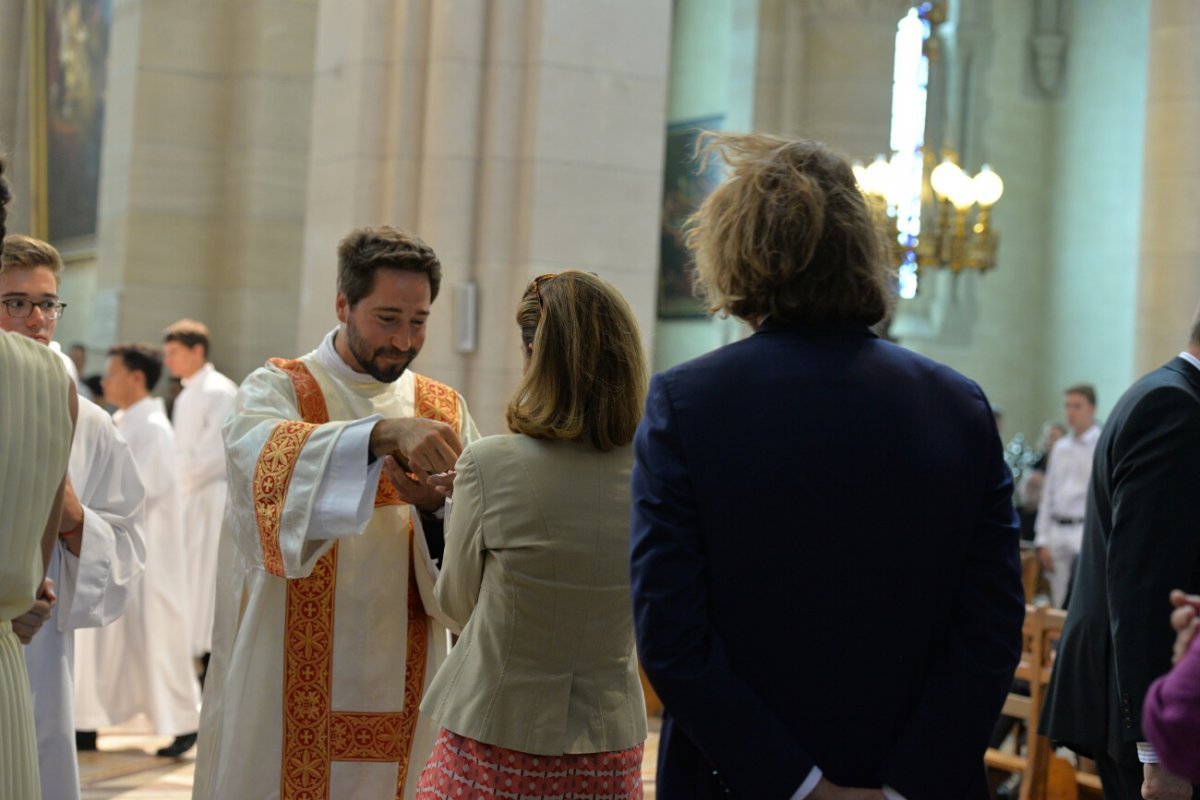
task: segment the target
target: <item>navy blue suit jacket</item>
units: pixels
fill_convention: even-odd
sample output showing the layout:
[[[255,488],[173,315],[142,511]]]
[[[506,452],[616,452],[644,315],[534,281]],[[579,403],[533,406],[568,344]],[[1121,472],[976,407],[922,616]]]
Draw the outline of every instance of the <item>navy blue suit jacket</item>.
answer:
[[[874,336],[865,326],[804,328],[768,325],[751,337],[655,376],[634,445],[632,583],[638,646],[645,671],[666,706],[660,750],[657,793],[660,800],[733,796],[758,800],[789,799],[815,765],[835,784],[893,788],[909,799],[986,797],[982,756],[1019,658],[1024,607],[1012,483],[988,402],[979,387],[952,370]]]

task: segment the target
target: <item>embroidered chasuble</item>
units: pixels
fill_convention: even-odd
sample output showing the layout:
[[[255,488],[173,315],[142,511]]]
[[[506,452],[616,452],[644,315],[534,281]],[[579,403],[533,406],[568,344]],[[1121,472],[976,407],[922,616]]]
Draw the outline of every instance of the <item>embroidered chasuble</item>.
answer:
[[[437,732],[434,723],[418,713],[421,696],[446,653],[446,623],[431,592],[436,575],[417,513],[401,502],[378,461],[368,466],[368,431],[379,418],[423,416],[452,424],[465,444],[478,436],[462,399],[452,389],[409,371],[391,385],[351,371],[336,354],[329,334],[318,350],[298,360],[275,359],[246,378],[224,430],[229,472],[229,492],[220,545],[212,660],[204,697],[194,798],[279,798],[294,800],[411,798]]]

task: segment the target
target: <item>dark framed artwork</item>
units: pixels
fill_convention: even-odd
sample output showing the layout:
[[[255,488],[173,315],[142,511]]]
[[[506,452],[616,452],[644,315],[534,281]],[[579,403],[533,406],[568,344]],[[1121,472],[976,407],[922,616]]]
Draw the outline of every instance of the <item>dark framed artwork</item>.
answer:
[[[658,314],[660,318],[702,317],[706,315],[705,309],[692,290],[693,261],[683,242],[684,223],[721,180],[723,165],[715,157],[701,170],[701,163],[695,153],[697,139],[704,130],[718,130],[723,126],[724,114],[674,123],[667,126],[664,168],[664,185],[660,235],[660,264]]]
[[[32,222],[35,235],[55,244],[66,255],[92,252],[95,248],[103,129],[108,71],[107,67],[112,15],[112,0],[33,0],[30,17],[31,87],[32,158],[34,166]]]

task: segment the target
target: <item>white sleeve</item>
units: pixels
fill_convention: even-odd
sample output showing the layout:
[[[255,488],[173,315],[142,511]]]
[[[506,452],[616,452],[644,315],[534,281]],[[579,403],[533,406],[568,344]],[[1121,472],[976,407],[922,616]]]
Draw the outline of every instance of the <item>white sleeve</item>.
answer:
[[[88,403],[96,411],[87,410],[81,401],[80,417],[70,471],[72,485],[83,508],[83,531],[79,558],[62,549],[57,620],[60,631],[107,625],[123,613],[142,576],[146,553],[143,525],[145,491],[130,448],[105,412]]]
[[[792,796],[789,800],[803,800],[809,796],[816,788],[823,776],[823,774],[819,767],[814,766],[809,773],[801,785]]]
[[[313,523],[308,531],[307,538],[334,539],[359,535],[364,531],[373,513],[377,487],[382,473],[383,459],[377,459],[368,464],[370,435],[376,423],[382,419],[379,414],[344,425],[340,431],[334,444],[327,468],[322,476],[313,508]]]
[[[221,430],[222,424],[234,407],[236,397],[236,393],[210,392],[197,398],[205,418],[201,435],[198,441],[185,450],[181,450],[181,464],[186,464],[187,476],[195,487],[203,486],[225,477],[225,450]]]

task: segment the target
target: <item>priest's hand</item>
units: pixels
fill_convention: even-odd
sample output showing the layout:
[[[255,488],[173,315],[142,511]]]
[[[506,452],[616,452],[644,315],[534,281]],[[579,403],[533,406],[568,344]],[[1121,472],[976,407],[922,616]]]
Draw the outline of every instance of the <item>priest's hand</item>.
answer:
[[[444,504],[446,498],[429,483],[429,474],[419,470],[411,474],[406,472],[392,455],[387,455],[384,459],[384,470],[402,500],[426,513],[434,512]]]
[[[453,468],[463,448],[460,439],[451,426],[438,421],[422,418],[382,419],[373,428],[370,437],[370,450],[375,459],[391,454],[408,472],[423,472],[425,476],[445,472]]]
[[[12,620],[12,628],[21,643],[27,645],[41,628],[50,615],[57,598],[54,589],[54,582],[49,578],[45,578],[38,590],[35,603],[31,609],[20,616]]]
[[[1144,800],[1189,800],[1192,796],[1192,788],[1189,782],[1168,772],[1158,764],[1143,764],[1144,780],[1141,793]]]

